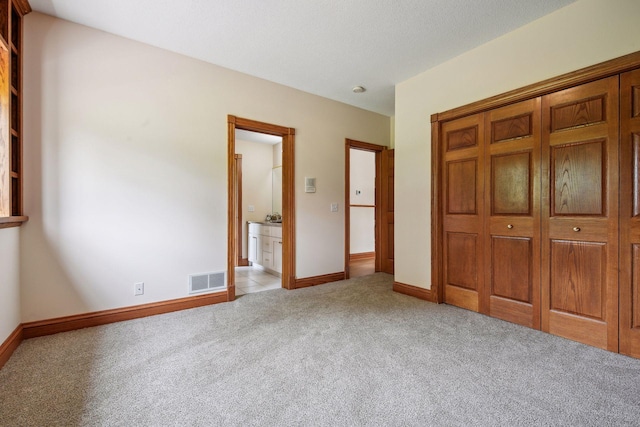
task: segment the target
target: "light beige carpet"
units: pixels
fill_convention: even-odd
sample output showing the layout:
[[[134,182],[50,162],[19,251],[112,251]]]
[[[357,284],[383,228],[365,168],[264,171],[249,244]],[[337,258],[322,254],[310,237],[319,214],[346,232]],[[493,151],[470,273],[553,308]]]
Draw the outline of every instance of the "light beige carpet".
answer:
[[[414,426],[615,425],[640,425],[640,361],[445,305],[436,305],[392,292],[392,276],[380,274],[293,291],[277,290],[244,296],[233,302],[24,341],[0,373],[0,425],[5,426],[263,426],[350,426],[357,425]]]

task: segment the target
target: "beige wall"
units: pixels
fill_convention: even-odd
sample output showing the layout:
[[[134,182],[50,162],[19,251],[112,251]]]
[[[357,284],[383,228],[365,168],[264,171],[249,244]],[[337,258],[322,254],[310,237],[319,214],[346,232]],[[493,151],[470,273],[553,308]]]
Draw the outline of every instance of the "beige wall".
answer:
[[[245,141],[241,140],[236,140],[236,154],[242,154],[242,198],[243,210],[242,214],[243,228],[243,233],[242,254],[245,259],[247,256],[247,240],[248,230],[246,225],[246,221],[261,221],[265,220],[266,215],[271,213],[272,201],[272,178],[273,146],[269,144]],[[248,206],[252,205],[255,212],[249,212]]]
[[[0,337],[0,344],[2,344],[19,325],[21,323],[20,302],[19,263],[19,242],[20,228],[0,229]]]
[[[640,2],[636,0],[581,0],[408,80],[396,85],[395,142],[396,219],[395,224],[395,281],[430,289],[430,149],[430,115],[607,60],[640,50]]]
[[[68,22],[33,13],[25,17],[24,71],[25,167],[25,209],[31,219],[20,231],[21,255],[22,320],[29,321],[183,297],[187,295],[187,275],[226,269],[227,224],[227,114],[295,128],[297,267],[298,278],[344,271],[344,212],[330,213],[330,203],[344,201],[344,141],[346,137],[388,146],[390,137],[389,118]],[[303,176],[317,177],[317,193],[303,193]],[[133,297],[133,283],[145,281],[145,296]]]

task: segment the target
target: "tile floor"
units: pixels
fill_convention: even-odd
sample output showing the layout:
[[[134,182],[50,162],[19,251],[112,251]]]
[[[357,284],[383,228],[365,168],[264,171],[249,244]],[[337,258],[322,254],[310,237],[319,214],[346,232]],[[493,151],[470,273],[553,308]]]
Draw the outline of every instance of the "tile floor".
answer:
[[[236,296],[269,290],[281,288],[281,278],[257,267],[236,267],[235,274]]]

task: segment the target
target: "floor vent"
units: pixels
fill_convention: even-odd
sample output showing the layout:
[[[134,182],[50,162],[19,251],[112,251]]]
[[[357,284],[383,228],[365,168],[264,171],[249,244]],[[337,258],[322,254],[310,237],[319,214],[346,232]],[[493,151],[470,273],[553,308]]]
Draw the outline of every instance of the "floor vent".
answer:
[[[215,290],[221,290],[226,288],[225,271],[222,272],[218,272],[203,274],[189,276],[189,293],[191,294]]]

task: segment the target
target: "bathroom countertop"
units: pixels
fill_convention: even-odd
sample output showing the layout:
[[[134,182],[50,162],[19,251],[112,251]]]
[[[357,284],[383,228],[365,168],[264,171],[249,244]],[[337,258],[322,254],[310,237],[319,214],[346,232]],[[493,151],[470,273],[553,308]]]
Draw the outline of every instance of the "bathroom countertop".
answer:
[[[259,224],[267,226],[282,227],[282,223],[281,222],[275,223],[276,222],[260,221],[247,221],[247,223],[254,224]]]

